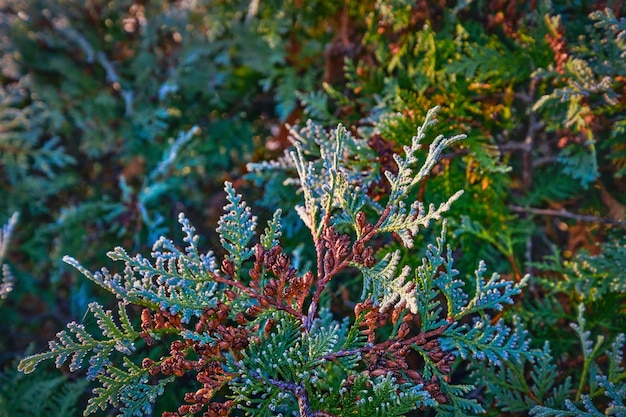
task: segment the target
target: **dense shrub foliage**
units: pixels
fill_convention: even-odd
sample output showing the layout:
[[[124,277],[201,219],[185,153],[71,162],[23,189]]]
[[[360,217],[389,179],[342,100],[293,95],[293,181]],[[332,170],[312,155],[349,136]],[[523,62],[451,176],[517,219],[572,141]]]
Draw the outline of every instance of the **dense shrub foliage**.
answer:
[[[0,6],[0,223],[0,315],[0,415],[293,415],[477,415],[592,416],[625,415],[626,241],[623,237],[626,197],[626,26],[621,2],[559,1],[249,1],[5,0]]]

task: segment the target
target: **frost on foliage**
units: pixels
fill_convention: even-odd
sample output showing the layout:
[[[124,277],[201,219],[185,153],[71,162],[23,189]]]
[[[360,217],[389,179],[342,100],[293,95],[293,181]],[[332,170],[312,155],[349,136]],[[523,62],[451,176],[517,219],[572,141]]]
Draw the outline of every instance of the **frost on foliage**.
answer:
[[[307,129],[295,135],[294,144],[295,150],[289,154],[297,174],[304,199],[304,205],[295,208],[303,221],[316,237],[322,228],[320,222],[336,208],[343,208],[351,220],[365,203],[376,206],[365,193],[367,183],[374,178],[370,172],[371,168],[361,165],[357,162],[363,159],[362,155],[356,159],[357,163],[347,165],[344,160],[352,155],[358,155],[358,151],[366,146],[362,140],[355,139],[343,126],[339,125],[337,129],[328,134],[317,125],[308,124]],[[305,146],[311,146],[311,142],[306,140],[304,134],[308,134],[315,138],[315,143],[319,148],[319,158],[316,162],[308,160]],[[357,170],[361,166],[363,170]]]
[[[459,273],[454,267],[454,261],[450,247],[446,245],[447,222],[443,221],[441,236],[437,238],[436,245],[432,244],[428,245],[422,264],[417,268],[416,277],[417,292],[420,303],[420,312],[423,317],[430,317],[440,303],[435,297],[440,293],[445,297],[447,304],[447,316],[453,319],[458,319],[471,314],[488,310],[502,311],[505,304],[513,304],[513,297],[520,294],[522,289],[526,284],[528,277],[516,283],[504,279],[494,272],[486,282],[484,276],[486,269],[485,263],[480,260],[471,289],[467,291],[465,282],[457,277]],[[427,319],[424,324],[428,329],[431,323]],[[468,292],[474,293],[469,297]]]
[[[464,281],[457,278],[459,274],[455,268],[451,250],[446,245],[446,221],[436,244],[429,245],[421,264],[417,269],[415,278],[418,308],[422,331],[434,331],[443,327],[440,344],[449,352],[464,359],[472,358],[472,362],[491,366],[504,372],[512,365],[536,360],[538,352],[530,348],[530,340],[517,319],[511,327],[501,320],[493,324],[485,311],[501,309],[503,303],[511,302],[510,298],[518,293],[524,282],[515,286],[511,283],[494,277],[486,283],[482,277],[485,268],[481,265],[476,273],[476,287],[472,288],[474,296],[467,295]],[[449,402],[438,406],[439,415],[469,416],[485,412],[477,401],[464,396],[475,387],[454,385],[441,381],[441,390],[449,397]],[[418,351],[425,361],[425,377],[438,374],[437,365],[421,347]],[[471,325],[459,320],[468,316],[474,318]],[[474,313],[482,314],[477,317]]]
[[[184,240],[188,246],[182,251],[177,248],[171,240],[162,237],[154,243],[152,255],[154,262],[140,255],[131,256],[123,249],[119,247],[107,254],[111,259],[125,262],[124,274],[112,274],[104,268],[94,274],[85,268],[73,258],[66,256],[63,260],[73,266],[89,279],[111,292],[124,301],[153,308],[167,310],[172,314],[181,313],[183,322],[188,322],[191,317],[200,315],[204,307],[214,305],[216,298],[217,285],[212,278],[218,267],[212,252],[204,254],[199,253],[197,247],[198,238],[193,227],[182,214],[178,217],[185,235]]]
[[[317,319],[310,331],[305,333],[301,332],[301,323],[286,314],[278,313],[272,316],[275,323],[272,331],[266,334],[256,343],[251,345],[243,355],[243,359],[233,365],[231,371],[238,373],[239,378],[230,384],[240,408],[252,415],[274,415],[290,401],[295,401],[292,394],[281,387],[281,382],[286,386],[292,386],[290,381],[309,381],[311,385],[324,384],[324,380],[319,377],[326,365],[323,355],[338,351],[345,345],[347,333],[344,326],[331,320],[322,324],[322,319]],[[266,393],[259,397],[256,393]]]
[[[355,263],[351,266],[357,267],[362,272],[364,279],[361,299],[366,299],[370,297],[380,304],[380,309],[384,311],[388,308],[403,305],[416,315],[418,311],[417,301],[414,283],[408,279],[411,273],[411,268],[405,265],[399,273],[396,272],[401,259],[400,250],[395,252],[386,254],[384,258],[371,267],[367,267],[361,264]]]
[[[149,371],[138,366],[125,358],[124,363],[124,369],[110,366],[106,375],[102,374],[97,377],[102,386],[93,390],[94,396],[90,398],[84,412],[85,417],[100,409],[104,410],[110,405],[119,409],[122,417],[138,417],[152,414],[153,405],[157,397],[163,393],[165,385],[172,381],[173,377],[166,378],[159,381],[155,385],[148,383],[151,379]]]
[[[513,304],[514,302],[512,297],[521,293],[521,289],[527,282],[530,276],[525,276],[520,282],[516,283],[500,278],[499,274],[493,273],[487,282],[483,276],[486,271],[486,264],[481,260],[475,274],[475,294],[461,310],[458,314],[458,317],[487,309],[493,309],[498,311],[502,311],[505,304]]]
[[[355,138],[342,126],[329,133],[313,123],[292,134],[295,148],[288,159],[258,169],[293,168],[304,201],[297,211],[311,231],[317,269],[300,275],[296,264],[280,245],[284,209],[275,211],[261,236],[256,236],[257,218],[230,183],[225,184],[227,203],[217,229],[225,256],[219,263],[212,252],[200,253],[195,230],[183,215],[179,217],[186,245],[182,250],[164,236],[156,241],[150,259],[116,248],[107,256],[124,264],[123,273],[90,272],[71,257],[64,258],[87,277],[120,298],[119,323],[97,303],[89,305],[102,337],[91,336],[84,326],[72,322],[50,345],[50,351],[23,360],[19,368],[30,373],[41,360],[56,359],[58,367],[69,360],[71,370],[79,369],[88,358],[88,377],[100,383],[86,409],[87,414],[111,405],[127,416],[150,415],[155,398],[163,392],[164,384],[190,371],[204,387],[201,395],[189,394],[183,398],[201,407],[236,407],[245,415],[340,415],[401,416],[417,408],[432,408],[439,415],[473,415],[484,411],[477,399],[467,398],[474,386],[452,384],[451,379],[458,357],[479,359],[494,365],[535,359],[521,324],[490,323],[489,310],[501,311],[526,282],[514,284],[494,274],[486,279],[482,262],[469,284],[458,278],[450,248],[445,245],[446,224],[435,245],[429,245],[421,264],[416,269],[404,264],[400,250],[390,249],[383,257],[377,249],[379,235],[397,234],[405,247],[412,248],[414,236],[447,211],[460,192],[435,208],[413,200],[416,188],[434,166],[444,148],[462,137],[434,139],[421,165],[416,157],[427,128],[434,123],[434,108],[402,156],[395,155],[397,174],[386,173],[391,195],[374,200],[367,194],[380,171],[364,140]],[[363,276],[362,296],[355,300],[354,315],[340,322],[324,307],[330,281],[349,268],[357,268]],[[168,357],[143,359],[141,367],[129,358],[139,337],[162,344],[171,342]],[[134,331],[126,314],[125,302],[147,307],[142,314],[142,334]],[[416,370],[407,361],[407,353],[413,349],[423,359]],[[228,402],[210,403],[225,392]],[[113,359],[114,353],[123,356],[122,366]],[[179,414],[189,414],[188,404],[179,409]],[[167,332],[168,340],[159,337]]]
[[[344,385],[339,389],[323,395],[315,396],[313,402],[315,408],[329,410],[330,415],[350,415],[369,416],[400,417],[405,415],[416,408],[434,407],[437,403],[421,385],[415,385],[401,389],[395,378],[390,374],[371,379],[360,373],[349,388]]]
[[[608,354],[609,360],[609,366],[608,375],[609,381],[616,381],[625,371],[624,353],[624,349],[626,344],[626,337],[624,333],[620,333],[615,339],[611,346],[611,350]]]
[[[243,200],[241,195],[237,194],[230,182],[226,182],[224,190],[226,191],[228,203],[224,208],[225,212],[219,221],[219,226],[217,229],[222,247],[228,251],[230,260],[238,267],[246,260],[252,256],[253,250],[247,246],[255,233],[257,218],[251,214],[251,210]]]
[[[385,175],[390,184],[391,189],[387,207],[391,212],[381,226],[380,232],[396,232],[400,237],[404,245],[409,248],[413,246],[413,238],[421,228],[427,228],[431,220],[440,220],[442,214],[450,209],[450,205],[461,196],[462,191],[455,192],[448,200],[437,207],[431,203],[427,210],[422,202],[418,201],[413,202],[407,208],[406,201],[410,191],[416,187],[430,172],[440,157],[444,149],[465,137],[465,135],[460,135],[449,138],[440,135],[435,138],[430,146],[425,160],[417,172],[414,172],[414,167],[418,160],[416,153],[422,148],[421,141],[425,138],[427,129],[438,121],[435,117],[439,108],[433,108],[427,113],[426,118],[422,126],[418,128],[417,135],[412,138],[411,145],[404,147],[404,156],[394,155],[394,159],[398,168],[397,175],[387,171]]]
[[[463,359],[470,357],[480,360],[485,360],[499,366],[508,361],[521,362],[525,359],[532,359],[536,353],[529,348],[530,341],[527,334],[519,320],[515,319],[513,327],[509,326],[500,320],[494,324],[490,324],[490,316],[474,318],[472,325],[455,322],[443,333],[456,348]]]
[[[111,311],[103,309],[100,304],[93,302],[88,306],[102,334],[103,339],[97,339],[87,331],[84,325],[74,322],[69,323],[66,331],[58,332],[56,340],[48,342],[50,351],[25,358],[20,363],[18,369],[26,373],[33,372],[40,361],[54,359],[57,367],[61,367],[65,362],[70,361],[70,371],[75,371],[83,367],[84,360],[88,359],[87,379],[92,380],[104,373],[111,364],[110,355],[115,351],[130,356],[135,349],[134,343],[139,337],[139,333],[135,331],[127,314],[125,305],[120,302],[118,310],[120,324],[115,323]]]
[[[444,221],[441,237],[437,238],[437,246],[429,245],[425,258],[418,274],[423,282],[426,276],[431,276],[433,281],[446,297],[448,316],[455,319],[475,313],[491,309],[498,311],[503,311],[505,305],[514,303],[513,297],[520,294],[522,289],[527,283],[529,276],[525,277],[517,283],[512,282],[500,277],[498,273],[493,273],[489,279],[485,281],[486,264],[481,260],[474,274],[475,278],[471,287],[471,291],[466,291],[466,285],[463,280],[457,279],[458,272],[453,266],[454,261],[449,246],[444,258],[445,235],[448,224]],[[474,293],[471,297],[467,293]]]
[[[127,358],[135,353],[135,344],[140,338],[140,333],[134,329],[126,310],[126,303],[130,302],[148,307],[155,311],[166,310],[173,315],[179,314],[183,323],[189,321],[191,317],[200,315],[205,308],[215,305],[217,285],[213,280],[217,265],[212,253],[201,254],[197,249],[198,238],[188,220],[182,214],[179,218],[187,245],[182,251],[166,238],[158,239],[153,248],[154,263],[140,255],[131,257],[120,247],[107,254],[111,259],[125,262],[124,275],[109,273],[105,268],[93,274],[72,258],[66,257],[65,261],[74,266],[88,278],[113,293],[122,300],[119,304],[117,322],[112,313],[95,302],[88,305],[102,336],[96,336],[83,325],[75,322],[69,323],[66,330],[58,333],[57,338],[49,343],[49,351],[28,357],[21,361],[18,369],[26,373],[32,372],[42,360],[54,360],[58,368],[68,361],[71,372],[87,366],[87,379],[100,381],[101,386],[96,389],[85,410],[85,416],[108,406],[118,407],[123,417],[150,415],[153,403],[173,377],[164,378],[154,384],[148,369],[137,366]],[[113,356],[116,352],[124,357],[124,369],[114,366]]]
[[[299,189],[298,194],[304,199],[294,208],[307,226],[318,228],[314,219],[320,220],[328,209],[341,208],[347,210],[340,214],[342,221],[353,220],[357,211],[365,204],[381,210],[380,206],[365,193],[379,178],[379,164],[376,160],[376,155],[364,139],[354,137],[346,128],[340,125],[329,133],[321,126],[309,120],[302,129],[291,128],[290,137],[295,149],[285,151],[284,155],[275,161],[248,164],[247,168],[252,178],[257,180],[270,178],[279,173],[290,174],[284,185],[296,185]],[[275,202],[282,205],[285,201]]]
[[[340,146],[342,159],[350,160],[351,164],[342,164],[341,168],[350,182],[357,182],[366,186],[371,183],[378,180],[378,166],[375,152],[368,147],[366,140],[355,137],[341,125],[328,132],[320,125],[308,120],[303,128],[291,128],[290,133],[290,139],[296,148],[300,149],[305,160],[312,162],[316,169],[316,173],[320,175],[307,180],[315,182],[320,186],[326,183],[324,179],[324,165],[329,166],[329,158],[333,158],[333,154],[337,148],[337,140],[341,142]],[[274,171],[295,170],[296,161],[292,158],[292,151],[286,150],[284,155],[276,161],[253,163],[247,165],[248,170],[256,174]],[[301,179],[296,179],[297,183]]]
[[[303,129],[291,131],[291,138],[295,148],[276,161],[248,165],[248,169],[256,179],[274,172],[295,172],[304,204],[295,208],[302,220],[315,236],[319,235],[321,221],[332,212],[334,224],[354,224],[357,212],[363,207],[370,207],[380,214],[386,209],[388,213],[379,231],[397,233],[405,246],[412,247],[414,237],[420,229],[428,227],[431,221],[440,220],[442,215],[450,209],[450,205],[462,195],[460,190],[438,206],[432,204],[426,206],[420,201],[407,202],[411,191],[427,176],[441,156],[444,149],[466,136],[460,135],[449,138],[437,136],[430,145],[424,161],[419,166],[417,154],[421,149],[429,127],[436,123],[435,115],[439,109],[435,107],[428,112],[426,119],[409,146],[404,146],[404,155],[393,155],[398,169],[397,175],[386,171],[384,175],[392,188],[386,207],[368,196],[367,192],[378,180],[379,164],[364,140],[355,138],[342,126],[328,133],[320,126],[309,121]]]
[[[268,250],[268,249],[279,244],[280,237],[282,236],[282,227],[281,220],[282,210],[278,208],[274,213],[273,217],[268,222],[268,224],[264,232],[260,237],[260,242],[264,249]]]

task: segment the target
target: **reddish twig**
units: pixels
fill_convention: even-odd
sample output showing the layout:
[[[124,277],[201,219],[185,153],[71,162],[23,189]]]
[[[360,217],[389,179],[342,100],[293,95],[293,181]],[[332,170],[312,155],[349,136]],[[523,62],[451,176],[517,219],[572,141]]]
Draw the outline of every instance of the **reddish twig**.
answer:
[[[322,292],[334,276],[339,272],[347,267],[352,259],[353,254],[349,253],[345,258],[336,263],[330,271],[325,270],[323,261],[324,255],[324,243],[322,238],[324,229],[317,239],[314,235],[317,260],[317,266],[318,270],[317,274],[318,278],[317,286],[307,313],[304,324],[306,331],[310,329],[317,310],[317,306]],[[354,245],[366,243],[373,238],[389,215],[391,211],[391,207],[386,207],[376,223],[369,232],[364,235],[354,243]],[[322,224],[324,228],[328,227],[330,222],[326,221]]]
[[[404,346],[408,346],[414,343],[418,345],[422,345],[435,336],[440,336],[450,324],[446,324],[434,330],[424,333],[421,332],[417,335],[404,340],[390,339],[384,342],[375,345],[373,344],[368,344],[359,348],[350,350],[341,350],[337,352],[330,353],[322,357],[325,360],[335,360],[343,357],[352,356],[369,352],[373,350],[387,350],[392,345],[399,342]]]

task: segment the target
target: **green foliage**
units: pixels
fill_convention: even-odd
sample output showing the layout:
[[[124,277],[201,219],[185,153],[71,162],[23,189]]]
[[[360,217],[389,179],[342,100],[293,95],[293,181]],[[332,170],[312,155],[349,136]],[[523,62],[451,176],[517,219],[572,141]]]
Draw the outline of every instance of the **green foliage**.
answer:
[[[623,288],[615,287],[615,282],[621,282],[619,267],[624,244],[613,242],[604,245],[606,256],[590,256],[582,252],[573,261],[561,262],[556,254],[542,264],[537,265],[552,275],[558,273],[559,279],[545,277],[536,279],[536,283],[541,286],[546,298],[542,300],[524,301],[520,314],[529,327],[536,329],[536,338],[546,340],[542,354],[534,364],[530,362],[519,362],[506,371],[500,371],[481,364],[473,364],[474,376],[487,386],[496,404],[509,412],[524,412],[539,416],[556,416],[583,415],[587,416],[618,415],[622,412],[626,383],[623,354],[624,350],[623,320],[623,315],[615,313],[615,306],[622,306],[625,300]],[[574,369],[563,365],[564,355],[569,355],[567,360],[577,363]],[[569,322],[571,331],[564,330],[554,331],[565,322]],[[600,268],[606,269],[608,273],[594,282]],[[578,313],[574,316],[566,311],[575,308]],[[567,303],[555,301],[550,299],[566,299]],[[616,334],[608,341],[606,334]],[[572,346],[578,349],[572,353]],[[530,379],[526,376],[530,369]]]
[[[193,414],[203,409],[241,409],[246,416],[296,412],[303,416],[339,412],[348,403],[353,415],[402,415],[417,408],[432,408],[441,416],[464,410],[469,416],[483,410],[479,402],[465,397],[473,386],[452,384],[450,376],[456,358],[483,360],[499,368],[506,361],[520,362],[536,357],[519,322],[512,328],[502,320],[492,324],[486,312],[511,303],[526,281],[513,285],[495,274],[486,282],[483,277],[485,266],[480,264],[470,295],[456,278],[451,252],[444,255],[445,229],[436,246],[431,246],[414,274],[408,265],[396,272],[400,260],[398,251],[377,260],[376,251],[369,244],[376,235],[406,234],[400,241],[407,250],[413,247],[409,236],[446,212],[457,195],[427,213],[411,193],[432,169],[445,146],[458,139],[436,138],[420,166],[414,156],[434,119],[432,111],[403,157],[393,156],[401,167],[395,175],[388,173],[389,195],[384,206],[368,205],[364,186],[354,181],[342,158],[347,131],[341,127],[326,136],[335,140],[335,148],[320,147],[321,164],[304,159],[301,147],[292,155],[305,201],[298,211],[310,232],[317,257],[316,270],[301,274],[290,266],[290,260],[279,245],[251,247],[257,219],[229,182],[225,187],[228,203],[217,227],[225,253],[219,270],[213,254],[199,255],[195,231],[184,216],[179,217],[188,246],[182,252],[164,237],[158,240],[153,251],[154,264],[140,256],[130,257],[119,247],[108,256],[125,264],[124,275],[88,271],[71,258],[65,258],[87,277],[119,297],[119,324],[97,302],[89,305],[103,338],[94,338],[83,325],[72,323],[49,344],[50,351],[22,359],[18,369],[31,373],[42,360],[55,359],[57,367],[71,358],[70,370],[76,371],[89,356],[87,378],[101,382],[85,411],[85,416],[109,404],[118,408],[121,416],[145,415],[169,382],[188,373],[194,375],[202,393],[183,396],[189,404],[179,406],[177,415]],[[354,318],[337,321],[330,312],[321,309],[322,296],[331,281],[355,265],[363,274],[363,294],[355,299]],[[137,365],[135,345],[140,337],[150,344],[167,342],[170,338],[170,356],[158,359],[145,358]],[[141,334],[134,330],[126,311],[125,302],[143,305]],[[279,214],[275,214],[260,242],[277,243]],[[424,360],[421,369],[408,367],[407,353],[414,350]],[[318,190],[319,170],[330,176],[326,185]],[[220,404],[211,402],[225,388],[227,401]],[[368,224],[365,211],[375,213],[379,220]],[[123,357],[123,370],[112,359],[113,353]],[[346,227],[350,234],[338,233],[334,225]],[[383,335],[375,331],[380,326],[390,329]],[[448,309],[440,305],[441,295],[447,299]],[[161,377],[149,384],[149,375]],[[311,130],[319,138],[323,131]]]
[[[473,364],[474,375],[485,384],[497,405],[507,412],[526,412],[534,416],[572,416],[577,415],[592,416],[619,415],[624,412],[623,403],[626,387],[623,356],[624,344],[624,335],[619,333],[610,345],[604,343],[604,338],[600,335],[594,343],[590,338],[590,332],[585,328],[584,307],[580,306],[577,323],[572,323],[571,327],[579,338],[579,343],[582,353],[582,371],[577,371],[566,377],[564,371],[559,372],[556,358],[552,356],[548,342],[544,346],[543,353],[535,364],[521,362],[505,370],[494,369],[484,364]],[[525,369],[531,369],[530,378],[525,376]],[[574,389],[574,380],[579,380],[578,390]],[[600,363],[608,361],[608,365]]]
[[[619,294],[624,295],[626,291],[626,277],[623,263],[626,258],[626,244],[619,241],[613,241],[602,244],[602,255],[594,255],[582,251],[571,261],[560,261],[558,252],[544,262],[536,264],[539,268],[549,271],[558,271],[562,276],[560,280],[543,279],[537,280],[553,294],[562,293],[570,295],[574,298],[583,300],[587,302],[597,302],[604,298]]]
[[[207,202],[207,194],[216,193],[226,178],[238,179],[241,165],[259,152],[270,125],[288,117],[297,101],[289,89],[307,90],[320,74],[319,65],[308,65],[323,58],[326,22],[337,13],[332,1],[313,1],[304,5],[267,2],[250,9],[248,2],[162,2],[55,0],[11,0],[0,4],[0,184],[0,217],[5,220],[20,211],[21,227],[15,230],[12,248],[3,261],[11,266],[11,274],[16,277],[12,297],[4,302],[0,313],[8,318],[0,327],[1,332],[19,335],[2,341],[4,361],[21,353],[31,341],[41,345],[50,335],[40,331],[42,323],[27,317],[46,311],[42,320],[51,328],[62,322],[77,321],[88,304],[102,293],[78,279],[78,275],[61,260],[67,254],[72,254],[88,265],[111,265],[100,248],[122,245],[135,251],[146,250],[164,233],[173,233],[176,212],[184,211],[211,223],[219,217],[220,199]],[[307,39],[309,33],[320,35],[319,39]]]
[[[126,359],[123,364],[126,370],[109,365],[106,374],[98,374],[97,379],[103,386],[93,389],[93,396],[89,401],[83,415],[90,415],[100,408],[104,410],[110,405],[114,407],[119,407],[120,415],[129,416],[143,416],[152,414],[153,404],[158,396],[163,394],[165,385],[171,381],[173,377],[163,379],[154,384],[149,383],[150,373]]]
[[[580,385],[576,394],[576,400],[565,399],[558,402],[554,401],[549,406],[537,405],[531,410],[530,415],[537,416],[593,416],[620,415],[626,412],[624,401],[626,394],[626,374],[624,370],[624,361],[623,357],[625,338],[623,333],[618,335],[609,347],[603,346],[603,337],[599,336],[594,344],[589,338],[590,334],[585,328],[584,309],[581,305],[579,311],[578,324],[573,323],[572,327],[580,338],[583,357],[583,370],[580,376]],[[608,371],[605,375],[597,362],[604,350],[608,363]],[[570,386],[556,388],[555,391],[563,391]],[[586,386],[589,390],[589,394],[581,394]]]
[[[345,61],[345,92],[338,86],[326,86],[318,93],[311,93],[302,99],[305,113],[325,123],[348,120],[361,122],[360,132],[367,140],[381,139],[395,149],[404,144],[428,108],[441,106],[440,117],[446,121],[447,129],[468,134],[467,139],[456,145],[455,152],[466,156],[450,160],[449,168],[430,178],[424,192],[428,196],[449,195],[451,190],[462,189],[473,199],[462,198],[455,207],[458,212],[468,216],[484,230],[472,237],[464,234],[466,227],[453,222],[450,226],[458,235],[462,250],[470,254],[470,259],[485,258],[521,278],[520,266],[524,261],[523,244],[533,239],[533,225],[527,224],[512,233],[510,205],[573,205],[571,197],[599,179],[599,167],[606,161],[612,165],[610,172],[621,176],[623,147],[618,136],[622,125],[623,101],[619,99],[623,82],[623,21],[611,9],[599,10],[584,16],[560,2],[532,5],[512,4],[505,10],[494,4],[476,2],[469,6],[462,2],[450,10],[436,5],[391,8],[379,3],[350,6],[369,17],[363,41],[374,53]],[[339,107],[331,119],[322,109],[325,100],[328,108]],[[598,197],[590,209],[599,210]],[[375,121],[375,130],[367,125]]]
[[[87,382],[83,380],[69,381],[65,376],[42,371],[35,375],[25,375],[14,368],[3,373],[0,377],[0,416],[15,416],[19,415],[37,417],[60,417],[77,415],[77,403],[87,387]]]
[[[213,168],[227,169],[235,157],[227,153],[219,130],[203,116],[223,103],[215,103],[211,91],[180,81],[181,74],[191,72],[199,74],[201,62],[192,56],[215,54],[216,45],[199,36],[203,9],[161,4],[140,5],[125,1],[103,4],[45,0],[30,2],[15,0],[3,5],[3,14],[11,23],[3,26],[3,35],[7,38],[3,89],[6,105],[2,111],[3,117],[12,117],[3,130],[3,166],[11,187],[5,194],[7,205],[33,215],[29,224],[39,222],[35,243],[49,245],[55,237],[58,253],[83,249],[81,243],[73,241],[77,228],[93,227],[101,238],[130,239],[137,247],[147,240],[154,240],[165,231],[163,222],[165,194],[177,194],[177,200],[214,173]],[[92,182],[103,182],[105,187],[84,187],[79,179],[85,177]],[[249,137],[236,148],[242,152],[249,151]],[[128,216],[137,218],[135,224],[127,220]]]
[[[489,394],[495,401],[496,405],[506,412],[526,413],[538,404],[563,404],[572,388],[571,378],[569,377],[560,385],[556,385],[557,367],[551,354],[549,345],[547,342],[535,364],[530,364],[525,361],[501,370],[496,369],[485,364],[476,364],[472,366],[475,375],[488,390]],[[529,378],[525,376],[525,368],[532,366]]]
[[[5,369],[31,344],[40,350],[63,324],[70,323],[43,353],[25,358],[20,366],[27,372],[53,361],[97,387],[92,392],[45,371],[25,376],[8,369],[1,375],[0,415],[50,414],[145,415],[396,415],[593,416],[626,414],[623,352],[626,323],[623,231],[626,212],[626,120],[626,22],[620,2],[420,1],[138,1],[6,0],[0,6],[0,217],[5,225],[0,238],[2,338],[0,364]],[[442,232],[431,226],[447,215]]]
[[[119,247],[107,254],[111,259],[125,262],[127,266],[124,271],[124,275],[112,274],[105,269],[92,274],[71,257],[65,257],[64,260],[75,267],[92,281],[116,295],[120,300],[158,309],[168,310],[172,314],[182,313],[182,321],[188,322],[192,315],[199,316],[205,307],[212,305],[217,286],[209,279],[217,267],[212,251],[201,255],[197,249],[198,238],[188,220],[181,214],[178,219],[183,226],[184,240],[188,245],[183,252],[178,249],[171,240],[161,237],[153,246],[154,265],[147,259],[140,255],[130,257],[125,250]],[[124,319],[127,334],[134,334],[126,319]]]
[[[254,236],[256,227],[256,217],[252,216],[250,208],[242,200],[241,195],[236,194],[231,183],[227,182],[225,189],[229,203],[225,206],[225,210],[229,210],[225,215],[220,218],[219,226],[216,231],[220,234],[220,244],[227,250],[229,254],[228,260],[234,263],[237,268],[241,267],[242,263],[248,259],[253,255],[254,251],[248,248],[251,238]]]
[[[121,328],[114,322],[111,311],[105,311],[98,303],[92,303],[89,307],[105,339],[94,339],[83,325],[73,322],[67,325],[69,332],[63,331],[57,334],[57,341],[51,341],[49,345],[50,352],[31,356],[21,361],[18,369],[26,373],[32,372],[36,367],[38,363],[44,360],[55,359],[56,366],[60,367],[71,357],[69,368],[71,372],[83,367],[84,360],[89,356],[89,367],[87,373],[87,379],[91,380],[96,378],[101,373],[111,364],[109,357],[114,350],[129,356],[135,348],[134,344],[140,334],[134,331],[127,315],[124,305],[120,303],[119,312]]]

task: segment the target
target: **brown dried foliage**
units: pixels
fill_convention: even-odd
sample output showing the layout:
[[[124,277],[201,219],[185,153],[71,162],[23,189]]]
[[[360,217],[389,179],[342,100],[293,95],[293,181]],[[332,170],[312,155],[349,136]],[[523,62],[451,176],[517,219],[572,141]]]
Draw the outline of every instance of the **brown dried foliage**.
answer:
[[[441,403],[446,403],[450,400],[440,389],[438,376],[434,376],[426,382],[415,364],[410,365],[408,359],[415,346],[420,350],[424,352],[437,368],[445,382],[449,382],[452,369],[452,365],[456,358],[454,354],[442,350],[438,337],[443,333],[447,325],[425,333],[417,330],[413,324],[415,316],[405,310],[403,306],[398,306],[389,312],[382,312],[379,307],[374,305],[372,299],[360,304],[355,307],[355,314],[357,318],[361,318],[360,326],[369,343],[362,351],[362,356],[367,368],[364,372],[374,377],[392,374],[400,384],[410,381],[416,384],[423,384],[425,388],[434,399]],[[402,317],[401,323],[394,337],[376,344],[376,330],[388,324],[395,324]]]
[[[235,264],[226,258],[221,264],[222,273],[213,277],[216,281],[226,285],[224,293],[227,300],[205,309],[200,317],[191,325],[194,332],[214,341],[209,343],[190,339],[171,341],[168,355],[156,361],[146,357],[141,364],[154,376],[158,375],[182,377],[191,373],[200,385],[199,389],[185,394],[184,403],[174,412],[163,413],[163,417],[177,417],[203,412],[203,417],[228,416],[234,405],[234,401],[216,402],[219,393],[237,375],[224,369],[225,357],[240,359],[244,350],[274,332],[276,323],[274,318],[257,319],[266,312],[283,311],[302,322],[301,332],[310,331],[312,318],[316,313],[320,294],[331,279],[354,262],[371,268],[376,262],[373,248],[367,245],[388,213],[384,212],[376,224],[368,223],[365,213],[359,212],[356,217],[357,237],[355,241],[348,235],[337,232],[330,224],[326,223],[320,236],[314,242],[321,260],[317,276],[310,272],[299,276],[290,259],[279,245],[267,249],[258,243],[255,247],[253,266],[248,272],[249,282],[242,282]],[[373,377],[392,374],[399,383],[410,382],[423,385],[433,398],[442,403],[450,401],[440,389],[440,378],[448,381],[455,355],[442,351],[438,338],[448,325],[423,333],[416,324],[420,321],[401,304],[390,310],[382,311],[371,299],[355,305],[354,312],[360,330],[369,343],[355,350],[343,350],[323,356],[329,362],[348,356],[359,356],[364,366],[363,373]],[[153,343],[155,334],[178,333],[186,328],[180,317],[161,310],[153,314],[147,309],[142,312],[142,337],[149,343]],[[309,415],[310,405],[305,389],[298,382],[264,380],[296,395],[302,415]],[[408,360],[416,347],[426,355],[439,371],[438,375],[426,381],[420,372],[420,363]],[[234,312],[228,302],[242,296],[253,298],[256,302],[244,312]],[[391,338],[380,338],[376,333],[381,327],[397,325],[397,330]],[[307,314],[303,312],[307,299],[309,306]]]
[[[207,411],[203,412],[204,417],[226,416],[230,413],[230,409],[234,404],[231,400],[223,403],[211,401],[217,391],[232,379],[234,375],[225,371],[222,365],[223,356],[226,351],[235,358],[239,357],[239,352],[247,348],[250,342],[255,340],[247,326],[248,321],[241,312],[237,314],[234,321],[229,319],[231,309],[227,304],[220,302],[213,308],[206,308],[194,326],[197,333],[209,336],[218,341],[214,344],[206,344],[199,341],[187,340],[183,341],[177,340],[171,342],[169,356],[164,358],[157,362],[149,358],[145,358],[142,362],[143,367],[150,370],[151,375],[162,374],[166,376],[173,375],[180,378],[189,371],[196,371],[196,380],[203,386],[196,391],[185,394],[184,400],[190,404],[181,405],[178,409],[178,413],[172,412],[164,413],[163,417],[177,417],[181,415],[194,414],[207,407]],[[142,315],[144,332],[148,333],[152,330],[157,330],[156,320],[150,320],[150,314],[145,309]],[[197,356],[197,360],[192,360],[187,357],[193,352]],[[159,312],[156,316],[165,314]]]
[[[550,33],[547,33],[545,36],[547,42],[554,53],[555,69],[558,73],[563,74],[564,72],[564,65],[568,60],[570,56],[567,46],[565,38],[565,31],[561,22],[556,29]]]

